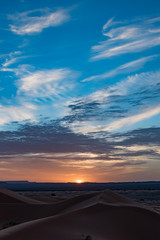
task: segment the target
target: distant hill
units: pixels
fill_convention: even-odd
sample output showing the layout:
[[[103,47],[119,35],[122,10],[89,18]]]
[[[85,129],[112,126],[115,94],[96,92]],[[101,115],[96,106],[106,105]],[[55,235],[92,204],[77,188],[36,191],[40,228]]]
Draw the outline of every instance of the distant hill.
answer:
[[[122,182],[102,183],[95,183],[87,182],[79,184],[75,183],[47,183],[39,182],[19,181],[0,181],[0,187],[1,187],[12,190],[21,191],[59,191],[57,190],[66,191],[75,191],[83,190],[81,191],[98,190],[102,190],[106,189],[115,190],[160,190],[160,181],[156,181],[136,182]]]

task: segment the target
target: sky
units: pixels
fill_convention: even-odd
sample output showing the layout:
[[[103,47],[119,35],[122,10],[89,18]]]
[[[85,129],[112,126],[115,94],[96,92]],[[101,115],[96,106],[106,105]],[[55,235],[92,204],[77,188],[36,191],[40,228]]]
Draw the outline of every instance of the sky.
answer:
[[[120,0],[42,0],[36,1],[28,0],[0,1],[0,180],[24,180],[44,182],[73,182],[78,179],[89,182],[149,181],[160,180],[160,4],[159,0]]]

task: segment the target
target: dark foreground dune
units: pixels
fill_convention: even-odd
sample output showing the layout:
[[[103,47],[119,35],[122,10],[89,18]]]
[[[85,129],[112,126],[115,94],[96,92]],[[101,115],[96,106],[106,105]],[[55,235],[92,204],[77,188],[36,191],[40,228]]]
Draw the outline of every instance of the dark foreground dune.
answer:
[[[0,189],[0,204],[13,203],[21,203],[32,204],[36,204],[40,203],[42,204],[43,202],[36,200],[28,198],[24,196],[22,196],[14,192],[7,189],[1,188]]]
[[[47,204],[23,204],[17,203],[13,204],[2,204],[6,206],[1,215],[1,224],[6,218],[5,213],[11,221],[18,216],[23,223],[0,231],[0,239],[5,240],[53,240],[83,240],[87,239],[97,240],[160,240],[160,215],[152,210],[140,206],[130,200],[110,191],[104,191],[84,195],[60,202],[61,203]],[[7,205],[10,209],[10,211],[7,210]]]

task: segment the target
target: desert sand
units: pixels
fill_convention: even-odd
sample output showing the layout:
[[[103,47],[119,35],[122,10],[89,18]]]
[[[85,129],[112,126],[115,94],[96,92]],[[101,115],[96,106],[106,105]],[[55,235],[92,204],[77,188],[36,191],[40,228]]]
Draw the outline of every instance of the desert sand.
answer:
[[[57,202],[49,203],[31,199],[10,191],[4,189],[0,189],[0,225],[2,230],[0,232],[0,239],[5,240],[53,240],[103,240],[160,240],[160,214],[150,208],[148,208],[109,190],[90,193],[81,195],[70,199]]]

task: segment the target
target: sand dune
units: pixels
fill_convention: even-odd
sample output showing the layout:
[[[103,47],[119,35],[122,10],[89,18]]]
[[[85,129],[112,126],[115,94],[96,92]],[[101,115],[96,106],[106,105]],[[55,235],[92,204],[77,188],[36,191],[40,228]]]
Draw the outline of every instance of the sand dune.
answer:
[[[63,206],[65,206],[62,212],[63,213],[65,213],[78,210],[81,209],[91,206],[97,203],[103,203],[109,205],[138,205],[137,203],[131,200],[113,192],[109,190],[105,190],[105,191],[96,192],[82,195],[75,197],[64,202],[63,201]]]
[[[61,201],[65,199],[62,198],[59,198],[54,196],[54,197],[51,195],[39,194],[41,193],[37,194],[33,193],[31,195],[31,193],[29,194],[25,194],[25,196],[32,199],[37,200],[44,203],[49,204],[56,203]]]
[[[16,193],[16,192],[11,191],[7,189],[1,188],[0,189],[0,204],[5,203],[5,204],[8,203],[20,203],[33,204],[44,203],[42,202],[37,200],[31,199]]]
[[[29,222],[4,230],[0,232],[0,239],[7,240],[14,240],[43,239],[48,240],[53,239],[62,240],[81,239],[85,239],[87,235],[92,236],[92,239],[98,240],[114,239],[121,240],[130,240],[134,239],[139,240],[151,240],[149,239],[160,240],[160,232],[159,228],[160,224],[160,217],[157,213],[141,208],[130,206],[113,206],[99,203],[94,205],[87,208],[62,215],[48,218],[42,220],[38,220]]]
[[[22,223],[28,221],[56,215],[57,214],[61,214],[77,210],[91,206],[98,202],[103,202],[109,204],[133,204],[133,201],[129,199],[123,197],[108,190],[107,191],[90,193],[82,195],[66,200],[53,204],[39,204],[39,202],[36,204],[25,204],[24,208],[24,204],[17,202],[19,201],[13,203],[13,202],[5,204],[0,204],[0,229],[2,229],[7,223],[11,221],[17,223]],[[16,197],[16,199],[21,199],[21,196],[20,196],[16,193],[7,190],[6,192],[11,195]]]
[[[22,197],[21,196],[11,191],[6,190],[6,192],[3,188],[3,196],[2,200],[0,197],[0,203],[3,202],[3,204],[0,204],[0,229],[4,227],[8,222],[22,223],[28,221],[42,218],[50,216],[54,216],[54,215],[73,210],[79,209],[83,207],[91,205],[91,203],[95,201],[94,197],[97,196],[97,193],[93,193],[87,194],[70,199],[66,200],[53,204],[25,204],[24,208],[24,204],[18,200]],[[10,199],[8,195],[16,197],[16,198],[9,203],[8,197]],[[7,204],[4,204],[4,196],[7,191],[6,199],[7,197]]]
[[[16,211],[25,215],[28,214],[28,218],[33,219],[33,215],[37,217],[38,220],[34,220],[12,227],[0,231],[0,239],[5,240],[44,240],[42,239],[49,240],[53,239],[58,240],[85,240],[87,236],[91,236],[93,240],[160,240],[160,215],[157,213],[139,206],[132,201],[112,192],[108,190],[102,192],[98,192],[82,195],[59,203],[46,205],[21,204],[21,210],[20,208],[20,204],[16,204]],[[48,215],[49,217],[44,217]],[[4,210],[3,214],[5,214]]]

